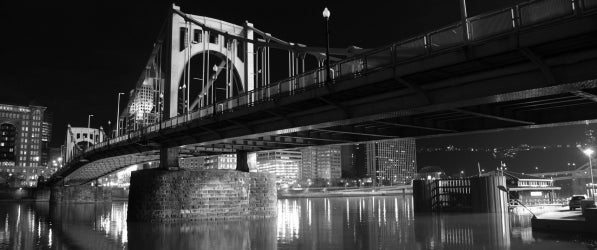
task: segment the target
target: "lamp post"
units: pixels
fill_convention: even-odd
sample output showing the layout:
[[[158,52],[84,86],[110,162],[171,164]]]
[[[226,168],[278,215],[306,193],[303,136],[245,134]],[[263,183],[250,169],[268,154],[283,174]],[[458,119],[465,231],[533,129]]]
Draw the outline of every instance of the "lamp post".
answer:
[[[325,19],[326,23],[326,82],[332,81],[331,80],[331,75],[329,51],[329,46],[330,48],[329,41],[329,18],[331,14],[327,7],[325,7],[322,14]]]
[[[592,155],[594,152],[595,151],[591,148],[586,148],[588,149],[583,150],[583,153],[588,156],[589,160],[590,173],[591,179],[591,186],[590,184],[591,190],[591,196],[595,199],[594,189],[593,184],[594,183],[592,167]]]
[[[95,116],[91,114],[92,115],[88,115],[88,129],[90,129],[90,121],[92,116]],[[90,135],[88,135],[88,140],[89,138],[87,145],[88,143],[87,148],[91,147],[90,146],[90,141],[89,143],[90,137],[89,139]]]
[[[120,136],[119,135],[119,118],[120,102],[120,96],[124,94],[125,93],[119,92],[118,95],[117,112],[117,116],[115,122],[116,120],[116,137]]]

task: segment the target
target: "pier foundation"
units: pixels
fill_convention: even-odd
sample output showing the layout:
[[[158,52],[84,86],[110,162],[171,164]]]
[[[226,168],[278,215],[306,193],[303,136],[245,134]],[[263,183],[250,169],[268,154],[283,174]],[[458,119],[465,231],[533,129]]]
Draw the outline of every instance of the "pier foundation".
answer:
[[[128,221],[154,221],[165,222],[211,220],[224,220],[261,217],[272,217],[276,215],[276,207],[277,197],[274,174],[243,172],[232,170],[184,170],[170,171],[163,169],[148,169],[136,171],[131,174],[128,211]]]
[[[97,186],[85,185],[78,185],[74,186],[56,186],[51,188],[50,198],[50,202],[55,204],[68,203],[94,203],[111,202],[112,200],[111,193],[110,189]]]

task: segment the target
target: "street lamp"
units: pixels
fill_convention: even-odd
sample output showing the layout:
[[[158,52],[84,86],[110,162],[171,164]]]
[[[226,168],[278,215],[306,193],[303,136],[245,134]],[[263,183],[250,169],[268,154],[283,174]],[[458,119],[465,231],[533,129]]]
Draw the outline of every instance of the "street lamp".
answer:
[[[328,83],[331,79],[331,75],[329,49],[330,45],[329,40],[329,19],[331,14],[327,7],[325,7],[322,14],[326,21],[326,80]]]
[[[588,156],[589,160],[590,171],[591,181],[591,194],[593,198],[594,200],[595,198],[594,190],[593,183],[594,183],[592,167],[592,155],[594,152],[594,150],[590,148],[586,148],[588,149],[583,150],[583,153]]]
[[[90,128],[90,121],[92,116],[95,116],[93,115],[88,115],[88,132]],[[90,138],[89,137],[90,137],[90,133],[88,136],[88,139],[89,139],[87,144],[88,144],[87,147],[88,149],[90,146],[90,141],[89,143]]]
[[[117,112],[117,117],[115,121],[116,121],[116,137],[120,136],[119,135],[119,118],[120,102],[120,96],[124,94],[125,93],[119,92],[118,95]]]

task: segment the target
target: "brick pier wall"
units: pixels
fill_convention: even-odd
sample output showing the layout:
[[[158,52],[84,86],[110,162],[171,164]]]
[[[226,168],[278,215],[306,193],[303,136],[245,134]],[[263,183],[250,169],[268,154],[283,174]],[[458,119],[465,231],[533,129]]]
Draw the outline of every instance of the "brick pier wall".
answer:
[[[225,220],[256,217],[275,217],[277,196],[275,188],[275,176],[262,173],[250,173],[231,170],[187,170],[171,171],[159,169],[149,169],[132,172],[128,208],[128,221],[158,221],[162,222],[179,221],[214,220]]]
[[[107,202],[111,202],[111,193],[110,189],[95,186],[85,185],[79,185],[75,186],[62,186],[52,187],[50,197],[50,202],[59,204],[62,203],[88,203]]]

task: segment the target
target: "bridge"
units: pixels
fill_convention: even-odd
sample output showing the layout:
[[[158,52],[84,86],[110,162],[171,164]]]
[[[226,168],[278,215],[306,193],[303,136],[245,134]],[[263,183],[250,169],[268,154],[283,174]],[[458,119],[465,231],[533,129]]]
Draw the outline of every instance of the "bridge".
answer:
[[[440,29],[375,49],[330,49],[330,68],[325,67],[325,49],[285,41],[260,30],[248,22],[238,25],[215,19],[183,13],[177,5],[173,7],[126,108],[119,117],[117,136],[73,153],[65,166],[50,178],[50,183],[84,184],[136,162],[159,161],[161,169],[178,170],[178,158],[190,155],[237,153],[237,170],[248,171],[246,153],[253,151],[459,133],[497,129],[528,127],[595,119],[597,115],[597,31],[597,2],[593,0],[542,0],[522,3],[512,7],[464,19]],[[272,82],[270,52],[275,53],[288,53],[288,61],[274,63],[288,65],[288,78]]]
[[[101,158],[128,157],[133,154],[159,155],[163,166],[176,167],[176,159],[180,153],[191,155],[240,152],[355,142],[556,123],[595,118],[595,92],[597,73],[592,70],[595,63],[595,1],[545,0],[524,3],[505,9],[473,17],[441,29],[375,49],[332,49],[331,79],[326,79],[323,49],[287,42],[259,30],[248,22],[241,26],[210,18],[184,14],[176,5],[156,44],[146,68],[139,79],[133,97],[120,117],[118,136],[90,147],[68,160],[67,165],[52,177],[53,182],[66,178],[67,183],[85,183],[126,166],[115,164],[102,164]],[[288,51],[288,79],[270,83],[270,49]],[[309,71],[305,70],[309,57],[314,58],[318,67]]]

